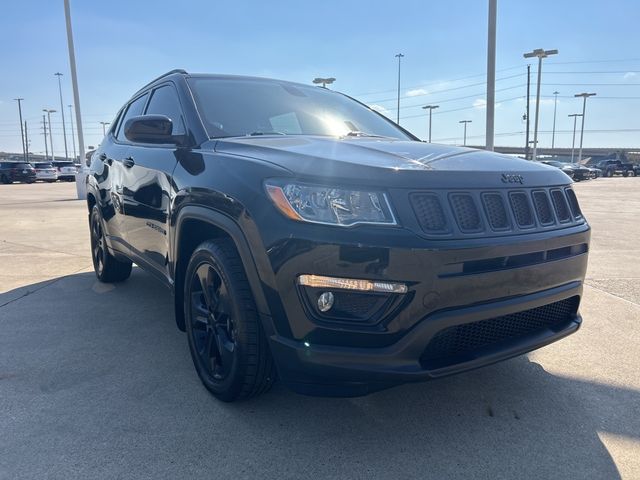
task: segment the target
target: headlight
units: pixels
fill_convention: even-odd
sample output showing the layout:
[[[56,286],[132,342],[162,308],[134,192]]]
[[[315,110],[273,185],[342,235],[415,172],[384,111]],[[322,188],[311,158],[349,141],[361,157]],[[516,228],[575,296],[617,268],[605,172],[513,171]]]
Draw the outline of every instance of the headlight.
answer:
[[[267,183],[266,188],[269,195],[273,202],[284,215],[294,220],[343,226],[349,226],[357,224],[373,224],[396,225],[387,197],[383,192],[371,190],[358,190],[297,183]]]

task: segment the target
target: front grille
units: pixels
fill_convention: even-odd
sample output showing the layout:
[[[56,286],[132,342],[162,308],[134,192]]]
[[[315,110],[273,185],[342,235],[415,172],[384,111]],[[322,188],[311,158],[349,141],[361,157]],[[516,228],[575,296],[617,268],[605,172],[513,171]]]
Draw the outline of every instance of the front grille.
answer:
[[[558,189],[553,189],[555,190],[551,190],[551,194],[552,200],[557,217],[560,222],[566,222],[570,220],[570,214],[568,205],[565,197],[562,191]]]
[[[534,224],[532,211],[529,202],[525,193],[521,192],[512,192],[510,195],[510,200],[516,221],[520,227],[532,227]]]
[[[421,363],[426,368],[437,368],[462,362],[473,357],[477,353],[508,341],[515,341],[539,332],[547,328],[559,327],[573,319],[577,311],[580,297],[576,296],[567,299],[539,307],[499,317],[454,326],[446,328],[437,333],[428,344],[421,357]]]
[[[445,231],[447,226],[446,219],[442,206],[437,195],[428,193],[417,193],[411,195],[411,199],[414,210],[421,227],[425,232],[436,233]]]
[[[542,225],[548,225],[554,223],[554,219],[549,200],[546,191],[534,191],[532,195],[533,196],[534,206],[538,216],[538,219]]]
[[[585,223],[575,195],[571,188],[538,188],[533,189],[521,188],[515,190],[450,192],[442,191],[414,192],[410,194],[409,198],[419,225],[423,232],[428,235],[471,236],[496,236],[555,229]]]
[[[489,224],[493,230],[502,230],[509,227],[509,221],[506,209],[501,195],[496,193],[488,193],[483,195],[483,201]]]
[[[456,220],[461,230],[471,232],[478,231],[481,227],[480,215],[474,201],[473,197],[468,194],[452,194],[450,200]]]

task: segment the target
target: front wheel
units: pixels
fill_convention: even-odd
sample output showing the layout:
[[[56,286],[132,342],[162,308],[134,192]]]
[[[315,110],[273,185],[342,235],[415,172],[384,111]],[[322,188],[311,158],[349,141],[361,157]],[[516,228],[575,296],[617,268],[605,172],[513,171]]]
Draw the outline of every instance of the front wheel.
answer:
[[[197,372],[204,386],[220,400],[228,402],[250,398],[266,391],[271,387],[276,373],[265,335],[262,329],[253,297],[241,261],[232,242],[228,240],[202,242],[193,253],[186,270],[184,285],[184,301],[185,323],[191,355]]]
[[[98,206],[94,205],[91,212],[90,221],[91,251],[95,274],[100,281],[105,283],[120,282],[125,280],[130,276],[132,268],[132,261],[122,261],[115,258],[108,250],[100,212]]]

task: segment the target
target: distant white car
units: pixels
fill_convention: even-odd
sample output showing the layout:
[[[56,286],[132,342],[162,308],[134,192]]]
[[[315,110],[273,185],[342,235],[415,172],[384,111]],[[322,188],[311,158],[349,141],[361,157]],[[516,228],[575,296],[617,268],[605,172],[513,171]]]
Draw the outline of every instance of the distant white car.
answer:
[[[57,176],[59,180],[64,181],[75,181],[75,177],[77,172],[77,169],[74,163],[70,161],[55,161],[51,163],[57,170]]]
[[[58,179],[58,172],[56,168],[52,164],[48,162],[43,162],[41,163],[35,163],[33,164],[36,174],[36,181],[40,180],[48,182],[56,182]]]

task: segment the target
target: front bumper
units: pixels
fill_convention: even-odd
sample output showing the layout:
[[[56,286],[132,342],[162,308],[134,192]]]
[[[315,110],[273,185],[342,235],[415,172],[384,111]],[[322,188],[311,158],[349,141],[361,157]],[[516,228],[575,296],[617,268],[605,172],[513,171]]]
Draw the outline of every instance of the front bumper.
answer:
[[[344,244],[335,236],[324,239],[316,235],[311,239],[289,238],[270,250],[276,285],[285,315],[269,319],[267,331],[273,355],[283,382],[295,391],[313,395],[347,396],[361,395],[402,383],[432,379],[468,370],[516,356],[546,345],[577,331],[582,320],[577,312],[586,268],[590,231],[587,223],[562,230],[514,237],[457,241],[427,242],[402,232],[388,232],[378,241],[387,243],[385,247],[377,246],[375,236],[369,236],[370,246]],[[407,284],[410,290],[374,322],[323,321],[314,314],[295,280],[299,274],[310,274],[399,282]],[[573,301],[571,310],[559,321],[498,340],[437,361],[424,360],[427,348],[438,334],[452,327],[470,325],[531,310],[564,301]]]

